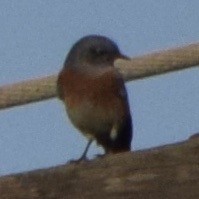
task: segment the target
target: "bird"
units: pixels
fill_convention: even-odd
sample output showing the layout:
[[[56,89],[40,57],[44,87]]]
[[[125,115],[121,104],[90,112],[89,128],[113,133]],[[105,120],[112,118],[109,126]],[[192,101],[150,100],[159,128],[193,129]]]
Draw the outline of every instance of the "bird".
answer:
[[[129,151],[131,150],[131,143],[133,135],[133,127],[131,113],[128,100],[128,96],[124,81],[122,76],[114,66],[114,61],[119,58],[126,59],[130,59],[121,53],[116,43],[108,37],[100,35],[88,35],[80,39],[73,45],[68,54],[61,70],[58,75],[57,84],[57,91],[59,99],[64,103],[66,111],[71,122],[88,140],[88,143],[82,155],[77,161],[81,161],[87,159],[87,152],[92,142],[94,141],[103,148],[106,154],[114,154]]]

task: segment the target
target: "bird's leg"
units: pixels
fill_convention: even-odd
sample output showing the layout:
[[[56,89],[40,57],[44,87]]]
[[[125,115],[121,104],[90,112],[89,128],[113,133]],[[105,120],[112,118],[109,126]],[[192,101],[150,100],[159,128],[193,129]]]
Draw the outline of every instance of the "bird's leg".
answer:
[[[75,160],[72,160],[69,162],[74,163],[72,162],[77,163],[78,163],[84,160],[87,160],[87,157],[86,156],[89,148],[93,141],[93,139],[89,139],[88,143],[83,153],[79,159]]]
[[[93,141],[91,138],[88,142],[88,143],[82,155],[79,159],[81,162],[81,160],[85,160],[88,158],[86,156],[89,148]]]

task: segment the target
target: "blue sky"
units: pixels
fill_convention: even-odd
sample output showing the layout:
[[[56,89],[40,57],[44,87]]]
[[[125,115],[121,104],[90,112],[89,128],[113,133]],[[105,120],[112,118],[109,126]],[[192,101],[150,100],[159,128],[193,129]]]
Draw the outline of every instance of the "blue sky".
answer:
[[[58,73],[71,46],[77,39],[89,34],[101,34],[109,37],[117,43],[123,53],[131,57],[155,51],[179,46],[199,41],[199,28],[198,24],[199,16],[198,8],[199,4],[197,0],[188,1],[184,0],[160,1],[148,0],[138,1],[132,0],[116,1],[104,0],[99,1],[86,0],[82,1],[48,0],[19,0],[1,0],[0,13],[0,85],[11,83],[52,74]],[[58,165],[79,157],[87,143],[85,138],[72,126],[67,117],[63,105],[56,99],[46,101],[0,111],[0,175],[2,175]],[[131,110],[133,115],[134,131],[134,138],[132,144],[134,150],[142,149],[180,141],[199,131],[199,68],[186,70],[127,83]],[[94,143],[89,152],[90,157],[97,153],[103,153]]]

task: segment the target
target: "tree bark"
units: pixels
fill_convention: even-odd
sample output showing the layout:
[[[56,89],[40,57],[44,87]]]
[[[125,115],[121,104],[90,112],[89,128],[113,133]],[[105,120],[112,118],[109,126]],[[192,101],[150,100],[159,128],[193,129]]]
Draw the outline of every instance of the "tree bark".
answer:
[[[187,140],[187,141],[175,144],[163,146],[146,150],[110,155],[78,164],[70,163],[52,168],[40,170],[14,175],[6,176],[0,178],[0,199],[54,199],[83,198],[87,199],[91,198],[100,199],[117,199],[121,198],[138,199],[199,199],[199,133]]]

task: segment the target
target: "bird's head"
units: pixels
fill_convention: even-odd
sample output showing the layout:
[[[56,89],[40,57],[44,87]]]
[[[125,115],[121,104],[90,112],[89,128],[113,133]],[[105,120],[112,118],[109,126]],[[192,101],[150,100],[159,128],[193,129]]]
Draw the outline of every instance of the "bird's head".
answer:
[[[71,67],[69,68],[77,69],[77,68],[82,70],[87,69],[95,69],[113,66],[113,63],[115,59],[120,58],[127,58],[121,54],[119,49],[117,45],[113,41],[108,38],[103,36],[94,35],[90,35],[85,37],[84,37],[75,43],[69,53],[66,59],[65,63],[65,67]]]

